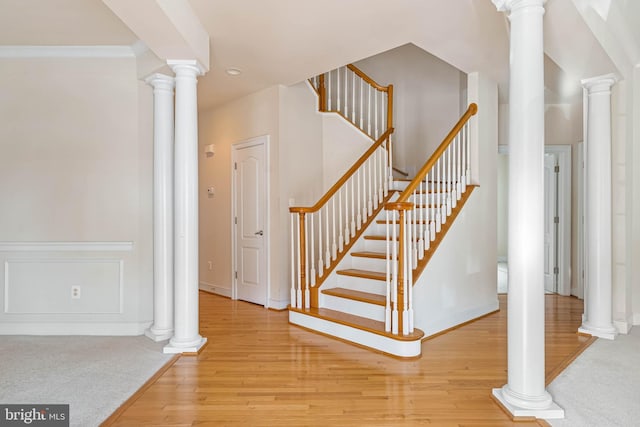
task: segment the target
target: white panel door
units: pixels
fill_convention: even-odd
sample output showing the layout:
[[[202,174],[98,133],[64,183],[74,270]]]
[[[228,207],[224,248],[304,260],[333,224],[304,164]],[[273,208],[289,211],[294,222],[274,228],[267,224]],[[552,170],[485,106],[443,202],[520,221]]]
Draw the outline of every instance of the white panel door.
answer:
[[[234,153],[235,195],[235,200],[236,272],[236,298],[262,305],[266,305],[267,297],[267,263],[265,242],[266,226],[266,151],[265,142],[236,149]]]
[[[556,158],[554,154],[545,154],[544,161],[544,260],[544,272],[545,292],[557,293],[556,269],[557,265],[556,251],[557,245],[557,225],[556,221],[557,215],[557,187]]]

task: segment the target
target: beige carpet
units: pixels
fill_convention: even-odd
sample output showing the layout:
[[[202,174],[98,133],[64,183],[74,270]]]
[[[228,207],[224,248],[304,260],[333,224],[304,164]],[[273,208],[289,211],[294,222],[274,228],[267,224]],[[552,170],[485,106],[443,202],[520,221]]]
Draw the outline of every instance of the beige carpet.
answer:
[[[638,364],[640,353],[640,327],[634,327],[628,335],[620,335],[614,340],[599,339],[588,348],[548,386],[548,390],[559,405],[565,409],[565,420],[547,420],[553,427],[634,427],[640,425],[640,371]]]
[[[1,336],[0,341],[0,402],[4,404],[70,404],[70,425],[86,427],[97,426],[107,418],[141,386],[173,357],[162,353],[163,343],[155,343],[144,337],[46,336]]]

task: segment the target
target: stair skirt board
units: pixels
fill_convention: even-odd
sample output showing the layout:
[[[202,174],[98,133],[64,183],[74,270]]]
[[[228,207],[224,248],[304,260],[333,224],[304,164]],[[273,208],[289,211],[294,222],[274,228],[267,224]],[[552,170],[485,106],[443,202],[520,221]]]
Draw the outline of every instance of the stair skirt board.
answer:
[[[321,307],[333,310],[347,313],[361,317],[367,318],[382,322],[385,320],[385,307],[365,302],[357,301],[320,293],[319,298],[319,302]]]
[[[421,355],[421,337],[411,341],[405,340],[398,340],[363,330],[355,328],[329,320],[307,315],[290,309],[289,314],[289,322],[296,325],[334,337],[370,348],[398,357],[407,358],[417,357]]]

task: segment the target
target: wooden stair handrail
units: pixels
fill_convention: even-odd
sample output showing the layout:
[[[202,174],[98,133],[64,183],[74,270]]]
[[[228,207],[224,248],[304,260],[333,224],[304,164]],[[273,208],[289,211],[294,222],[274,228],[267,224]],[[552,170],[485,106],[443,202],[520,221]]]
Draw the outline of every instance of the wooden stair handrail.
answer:
[[[317,203],[310,207],[290,207],[289,210],[292,213],[312,213],[317,211],[335,194],[362,165],[389,137],[394,132],[394,128],[389,128],[370,147],[351,167],[324,195]]]
[[[352,64],[348,64],[347,67],[348,68],[370,85],[380,91],[387,92],[389,91],[389,87],[392,87],[392,84],[386,87],[381,85],[376,82],[370,77],[354,65]]]
[[[478,110],[477,104],[471,103],[466,111],[435,151],[409,184],[400,195],[396,202],[407,202],[412,194],[417,188],[424,177],[435,164],[470,118],[476,114]]]

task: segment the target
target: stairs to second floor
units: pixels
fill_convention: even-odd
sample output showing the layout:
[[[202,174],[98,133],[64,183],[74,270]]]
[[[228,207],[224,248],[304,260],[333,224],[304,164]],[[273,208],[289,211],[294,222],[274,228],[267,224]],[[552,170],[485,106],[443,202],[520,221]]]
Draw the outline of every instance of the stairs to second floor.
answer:
[[[420,355],[423,332],[414,326],[413,290],[432,255],[474,189],[470,184],[470,147],[468,121],[478,111],[475,103],[471,105],[413,179],[394,180],[391,115],[385,123],[386,129],[381,135],[369,111],[379,112],[376,105],[344,96],[356,93],[369,97],[370,91],[348,79],[348,67],[340,84],[340,69],[329,86],[337,95],[337,112],[357,126],[374,140],[373,144],[331,188],[312,206],[291,207],[291,303],[289,313],[291,323],[389,354],[400,357],[415,357]],[[330,73],[316,88],[321,99],[324,81],[331,81]],[[386,106],[390,112],[392,100],[388,97]],[[351,116],[362,120],[349,120]]]
[[[387,249],[392,240],[386,236],[388,222],[384,209],[380,209],[333,271],[323,282],[319,289],[317,307],[290,308],[290,321],[295,324],[388,354],[401,357],[415,357],[421,355],[421,344],[425,333],[417,328],[406,334],[393,333],[384,326],[387,315],[387,281],[392,272],[387,273]],[[422,259],[418,260],[412,271],[413,281],[408,286],[416,284],[421,273],[471,194],[475,186],[468,186],[445,223],[440,228],[425,251]],[[394,188],[399,188],[390,192],[388,202],[394,202],[399,197],[401,189],[407,185],[408,181],[394,181]],[[417,209],[432,210],[438,206],[425,204]],[[429,222],[423,219],[415,225],[429,226]],[[420,244],[420,238],[416,238],[416,247]],[[425,194],[433,196],[434,192]],[[423,212],[423,218],[428,215]],[[398,223],[392,226],[398,228]]]

